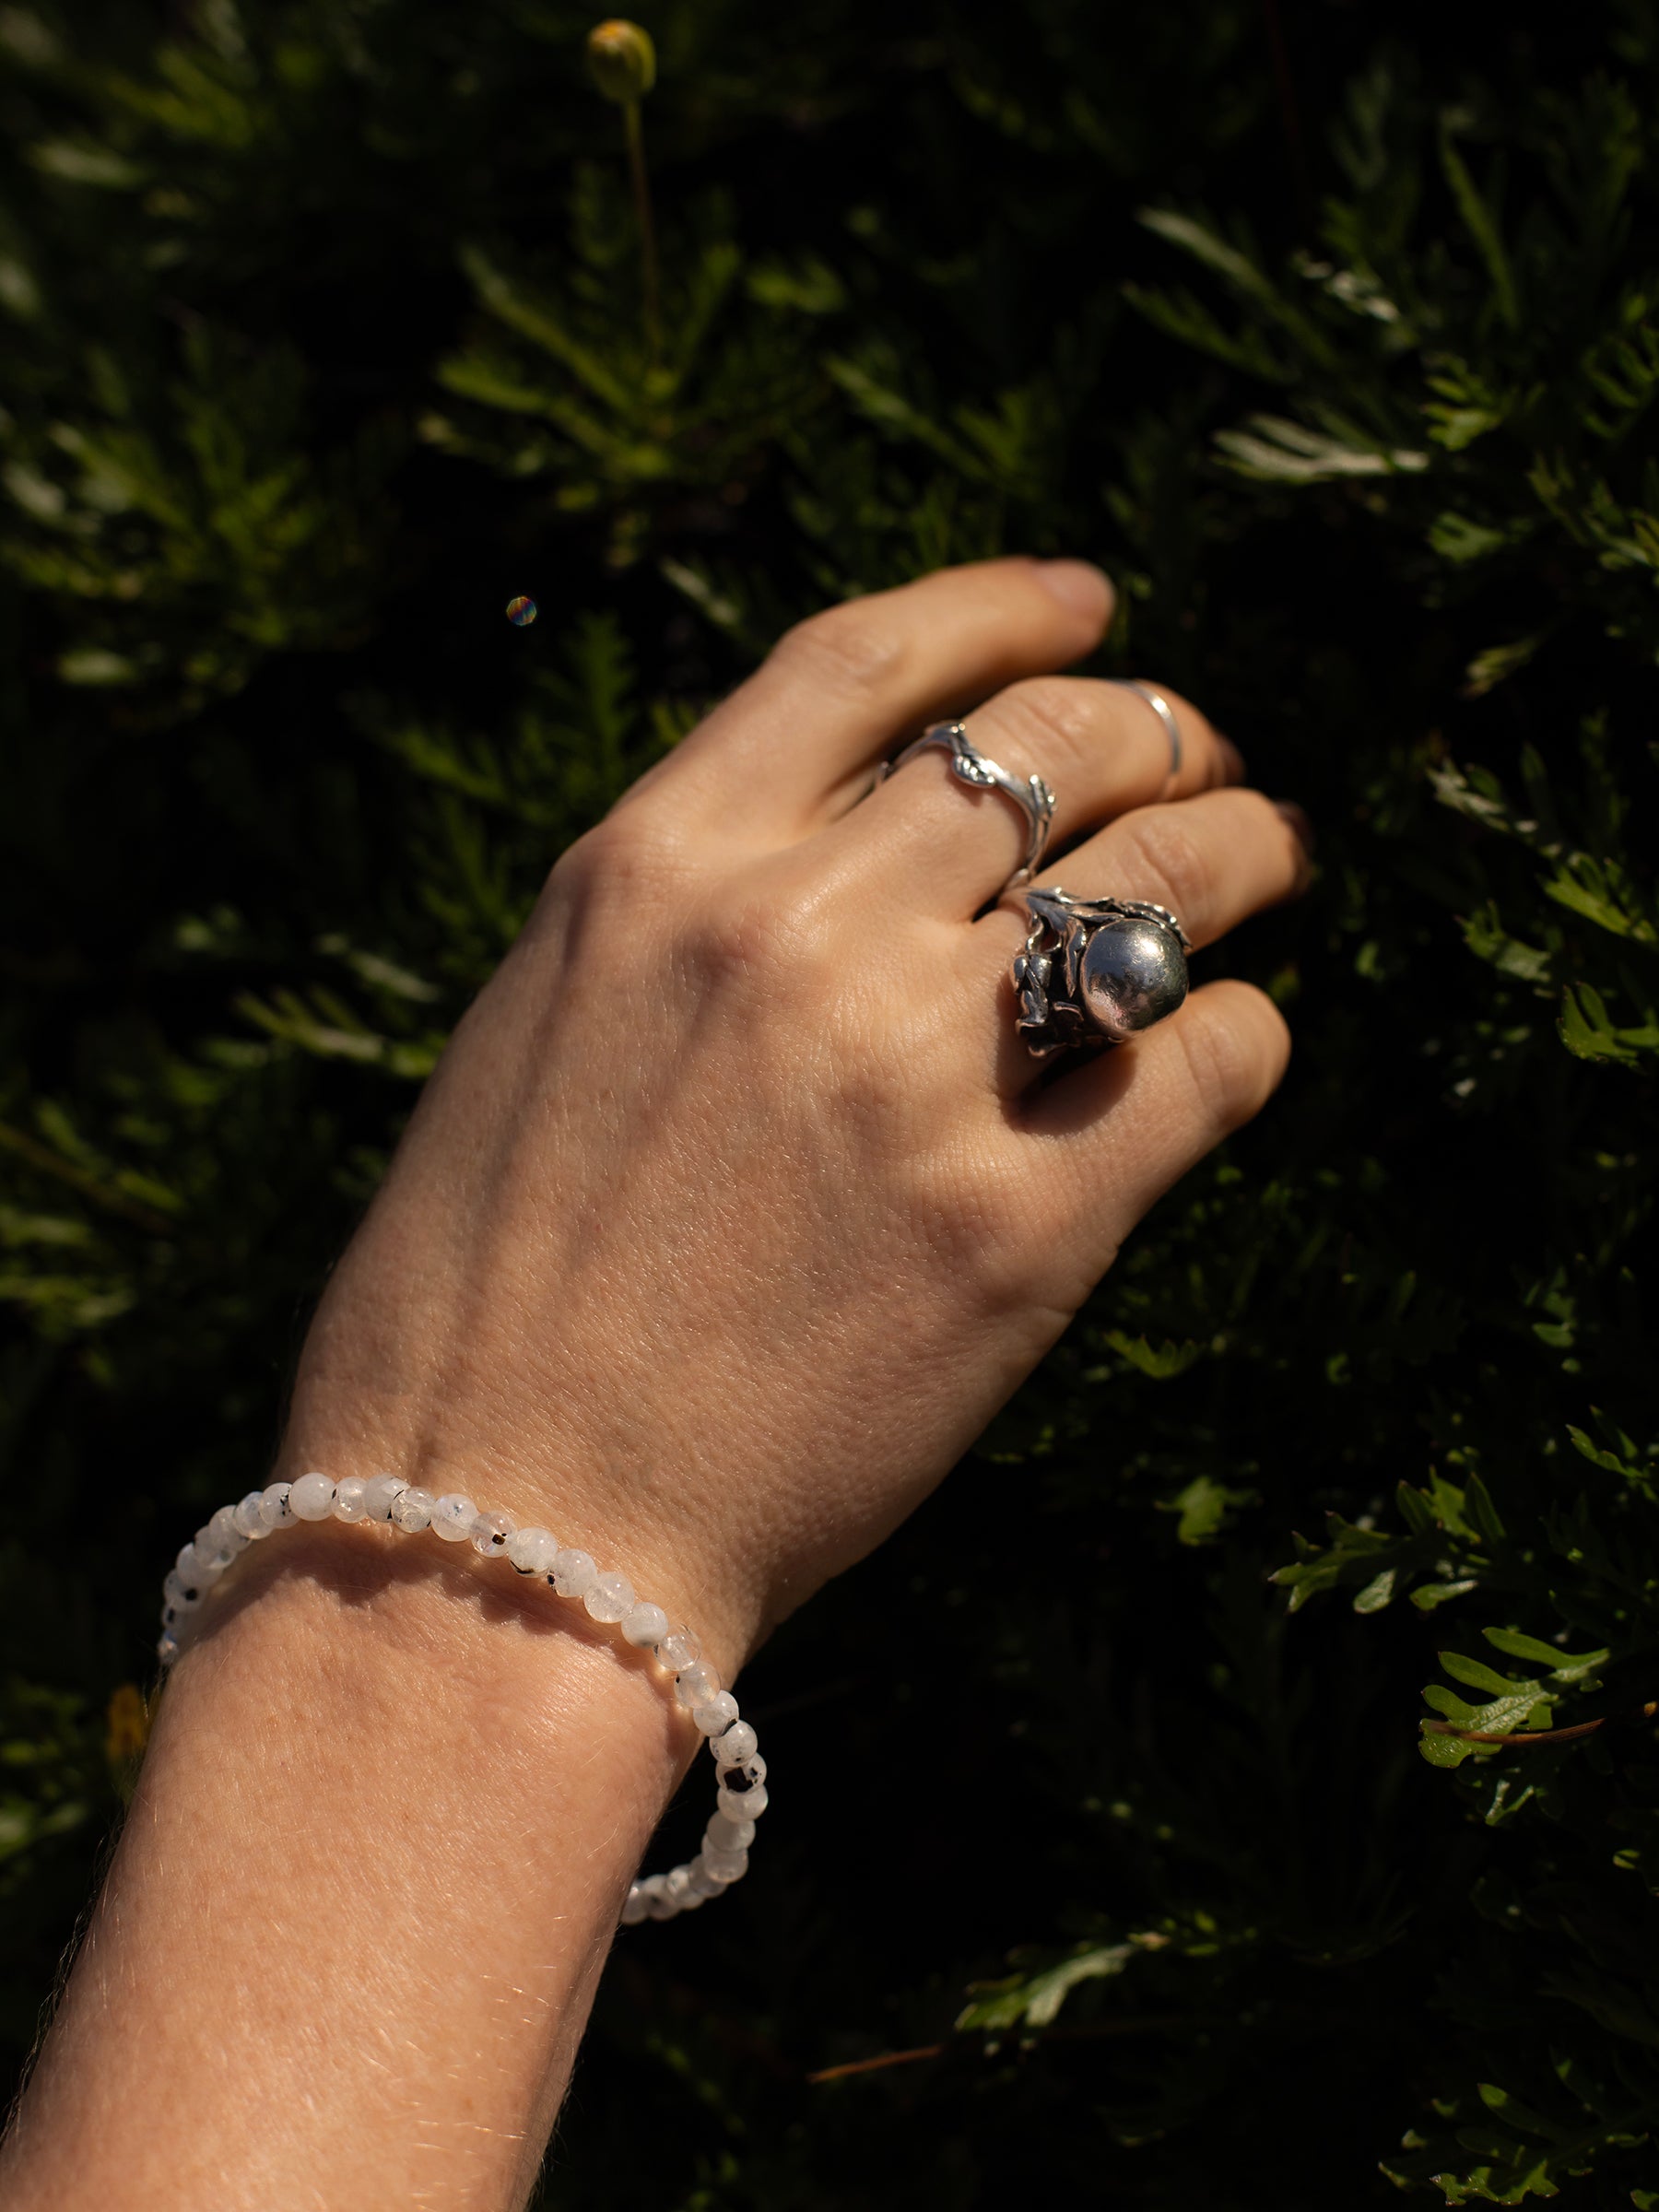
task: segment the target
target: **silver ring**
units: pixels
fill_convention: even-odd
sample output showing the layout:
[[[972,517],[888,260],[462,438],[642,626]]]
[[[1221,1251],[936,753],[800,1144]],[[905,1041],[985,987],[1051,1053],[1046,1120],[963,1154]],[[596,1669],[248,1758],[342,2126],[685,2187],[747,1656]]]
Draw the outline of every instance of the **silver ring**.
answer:
[[[1031,879],[1046,849],[1055,805],[1054,794],[1041,776],[1033,774],[1022,782],[978,751],[960,721],[934,724],[877,772],[877,786],[925,748],[937,746],[948,751],[953,775],[970,787],[995,789],[1013,801],[1019,809],[1027,826],[1027,845],[1023,860],[1003,887],[1003,892],[1021,887]]]
[[[1028,931],[1024,950],[1014,959],[1012,971],[1018,1004],[1016,1028],[1033,1055],[1041,1060],[1066,1048],[1104,1049],[1118,1045],[1176,1011],[1187,994],[1189,938],[1172,912],[1155,903],[1110,898],[1091,901],[1074,898],[1058,888],[1025,891]]]
[[[1169,700],[1152,686],[1136,679],[1109,679],[1118,686],[1135,692],[1151,707],[1162,724],[1170,744],[1171,764],[1164,790],[1169,791],[1179,778],[1182,763],[1182,741],[1178,721]]]

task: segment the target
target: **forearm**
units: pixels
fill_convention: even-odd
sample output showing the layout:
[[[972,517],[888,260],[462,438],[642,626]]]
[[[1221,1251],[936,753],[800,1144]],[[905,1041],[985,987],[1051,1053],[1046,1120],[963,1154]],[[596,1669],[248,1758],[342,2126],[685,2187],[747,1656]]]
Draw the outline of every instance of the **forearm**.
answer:
[[[96,2203],[102,2207],[378,2205],[515,2206],[531,2189],[630,1876],[697,1742],[648,1665],[538,1584],[527,1589],[437,1547],[400,1544],[391,1531],[295,1529],[244,1558],[169,1687],[126,1829],[0,2172],[11,2212]]]

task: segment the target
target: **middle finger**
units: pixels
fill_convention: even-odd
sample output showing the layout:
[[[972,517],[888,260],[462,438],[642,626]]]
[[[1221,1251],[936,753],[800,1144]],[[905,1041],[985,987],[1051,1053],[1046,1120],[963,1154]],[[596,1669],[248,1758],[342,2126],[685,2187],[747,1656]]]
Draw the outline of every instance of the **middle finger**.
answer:
[[[1158,685],[1179,728],[1182,759],[1175,773],[1167,723],[1141,692],[1125,684],[1081,677],[1044,677],[1011,685],[966,717],[963,725],[977,750],[1022,782],[1034,771],[1049,784],[1054,795],[1052,849],[1120,814],[1161,799],[1181,798],[1241,779],[1243,766],[1236,750],[1191,702]],[[992,898],[1024,854],[1027,825],[1006,794],[967,786],[956,777],[943,748],[928,748],[880,785],[830,834],[861,848],[861,858],[890,881],[903,883],[907,903],[922,903],[967,918]]]

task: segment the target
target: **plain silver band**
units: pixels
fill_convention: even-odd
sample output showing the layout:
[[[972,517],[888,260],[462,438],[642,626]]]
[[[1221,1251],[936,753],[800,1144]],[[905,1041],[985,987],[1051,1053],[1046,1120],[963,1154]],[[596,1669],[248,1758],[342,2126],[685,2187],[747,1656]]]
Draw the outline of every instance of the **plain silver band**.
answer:
[[[1170,789],[1179,778],[1182,763],[1182,741],[1177,718],[1168,700],[1153,687],[1136,679],[1108,679],[1139,695],[1152,709],[1163,725],[1170,743],[1171,763],[1165,790]]]
[[[949,752],[953,775],[970,787],[995,789],[1016,803],[1027,825],[1027,846],[1023,861],[1006,881],[999,897],[1030,882],[1041,862],[1047,844],[1055,805],[1054,794],[1041,777],[1034,773],[1023,782],[978,752],[961,722],[945,722],[933,724],[877,771],[877,786],[923,750],[936,746]]]

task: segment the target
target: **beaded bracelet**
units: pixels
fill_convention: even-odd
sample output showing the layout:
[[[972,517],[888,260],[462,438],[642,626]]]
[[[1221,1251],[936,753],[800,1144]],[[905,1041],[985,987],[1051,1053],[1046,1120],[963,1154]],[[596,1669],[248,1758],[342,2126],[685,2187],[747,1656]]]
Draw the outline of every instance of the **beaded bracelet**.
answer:
[[[585,1550],[561,1547],[547,1528],[520,1528],[502,1512],[478,1509],[463,1494],[438,1496],[388,1474],[335,1481],[315,1472],[248,1493],[235,1507],[221,1507],[182,1549],[164,1583],[163,1632],[156,1647],[164,1675],[179,1656],[184,1623],[240,1553],[252,1543],[299,1522],[381,1522],[412,1534],[429,1528],[447,1542],[469,1541],[486,1558],[504,1557],[521,1575],[541,1577],[563,1597],[580,1599],[594,1621],[618,1625],[628,1643],[652,1652],[659,1666],[673,1677],[678,1701],[708,1741],[718,1770],[718,1810],[707,1824],[702,1847],[690,1862],[632,1882],[620,1916],[624,1924],[671,1918],[716,1896],[745,1875],[755,1820],[767,1807],[766,1770],[754,1728],[740,1717],[737,1702],[701,1657],[700,1640],[688,1628],[672,1629],[664,1608],[638,1598],[623,1574],[602,1571]]]

